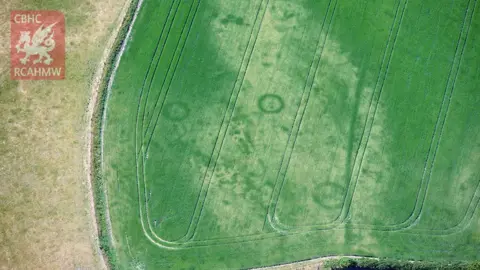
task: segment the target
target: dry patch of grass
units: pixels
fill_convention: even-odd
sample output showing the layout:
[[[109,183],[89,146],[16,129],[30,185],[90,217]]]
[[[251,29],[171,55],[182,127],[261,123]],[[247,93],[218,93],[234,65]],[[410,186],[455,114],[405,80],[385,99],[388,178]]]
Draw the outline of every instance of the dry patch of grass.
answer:
[[[85,170],[83,161],[85,157],[85,136],[87,125],[86,109],[90,95],[90,82],[109,36],[124,3],[111,0],[86,0],[67,2],[48,1],[40,5],[1,0],[0,4],[5,8],[0,14],[0,103],[0,241],[0,269],[98,269],[102,267],[99,263],[89,205]],[[62,81],[11,81],[9,77],[9,12],[14,9],[57,9],[65,13],[67,26],[66,46],[66,79]]]

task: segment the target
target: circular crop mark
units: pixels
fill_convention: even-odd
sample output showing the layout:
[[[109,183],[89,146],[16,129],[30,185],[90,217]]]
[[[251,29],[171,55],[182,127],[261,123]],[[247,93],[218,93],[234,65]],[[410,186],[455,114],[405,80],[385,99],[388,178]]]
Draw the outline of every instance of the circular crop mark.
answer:
[[[284,109],[284,104],[283,100],[280,96],[273,94],[265,94],[259,98],[258,105],[261,111],[265,113],[277,113]]]
[[[190,111],[188,107],[185,103],[179,102],[175,103],[165,104],[164,116],[169,119],[175,121],[179,121],[183,120],[189,116]]]
[[[344,203],[340,200],[341,196],[340,195],[344,194],[345,191],[343,186],[339,184],[330,182],[327,182],[322,184],[321,188],[325,193],[330,194],[331,194],[331,196],[325,197],[326,196],[318,197],[314,198],[315,202],[323,207],[327,209],[334,209],[339,207]]]

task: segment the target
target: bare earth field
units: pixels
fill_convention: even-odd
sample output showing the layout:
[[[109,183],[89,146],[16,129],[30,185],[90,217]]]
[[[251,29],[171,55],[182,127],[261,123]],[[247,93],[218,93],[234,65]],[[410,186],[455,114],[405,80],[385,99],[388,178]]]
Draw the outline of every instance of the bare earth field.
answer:
[[[124,6],[125,1],[102,0],[56,1],[19,1],[1,0],[0,27],[0,269],[102,269],[103,264],[98,252],[98,247],[90,205],[87,177],[84,161],[86,157],[87,107],[91,94],[92,79],[114,28],[119,22],[120,12]],[[11,10],[35,10],[35,9],[63,11],[66,19],[66,79],[62,81],[11,81],[9,77],[9,19]]]

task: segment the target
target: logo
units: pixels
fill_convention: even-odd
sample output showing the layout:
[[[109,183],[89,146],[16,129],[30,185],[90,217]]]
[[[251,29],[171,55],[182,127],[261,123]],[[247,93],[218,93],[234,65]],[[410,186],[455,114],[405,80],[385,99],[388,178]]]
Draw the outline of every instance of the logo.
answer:
[[[65,78],[65,22],[64,15],[58,11],[12,11],[10,15],[11,37],[11,79],[16,80],[59,80]]]

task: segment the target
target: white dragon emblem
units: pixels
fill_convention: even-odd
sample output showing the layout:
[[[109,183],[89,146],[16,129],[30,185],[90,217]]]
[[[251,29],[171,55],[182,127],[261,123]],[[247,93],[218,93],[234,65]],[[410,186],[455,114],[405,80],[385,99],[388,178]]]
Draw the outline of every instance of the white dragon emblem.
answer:
[[[24,52],[25,56],[19,60],[22,64],[26,64],[29,60],[30,56],[35,55],[39,55],[37,59],[33,61],[33,64],[42,63],[49,65],[53,60],[48,52],[52,51],[55,47],[55,42],[53,38],[54,34],[52,27],[57,23],[54,23],[46,27],[42,24],[35,32],[32,39],[30,36],[30,31],[21,31],[21,35],[19,40],[16,46],[17,53]]]

